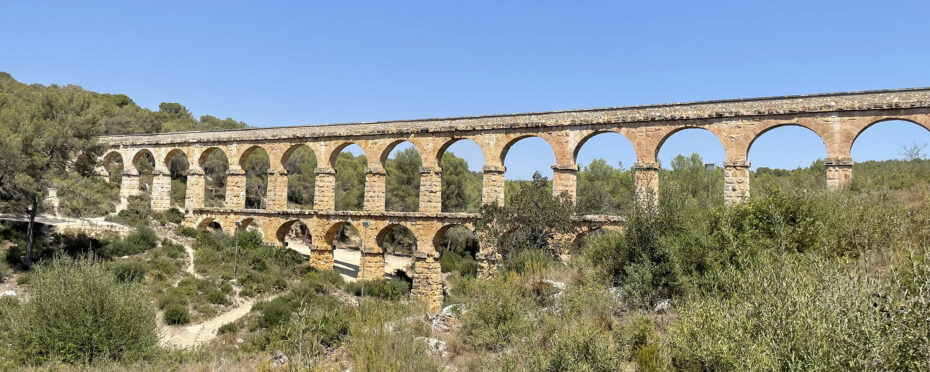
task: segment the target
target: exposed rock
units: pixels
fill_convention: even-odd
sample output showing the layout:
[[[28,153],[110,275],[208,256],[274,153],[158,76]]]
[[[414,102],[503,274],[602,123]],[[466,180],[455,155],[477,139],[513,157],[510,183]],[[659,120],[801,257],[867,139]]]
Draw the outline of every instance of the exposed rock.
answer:
[[[273,368],[280,368],[287,365],[289,362],[289,358],[283,352],[279,351],[275,351],[274,355],[269,362],[269,365]]]
[[[17,293],[13,290],[4,290],[1,294],[0,292],[0,297],[5,297],[9,296],[12,297],[16,297],[17,295]]]
[[[457,316],[466,311],[466,306],[463,304],[455,304],[444,307],[438,314],[429,316],[433,332],[448,332],[461,323]]]
[[[421,337],[416,337],[417,340],[421,340],[429,346],[431,352],[440,354],[444,359],[447,355],[446,350],[446,344],[444,341],[433,338],[424,337],[420,336]]]
[[[656,313],[663,314],[670,310],[672,306],[670,300],[668,299],[662,299],[655,304],[654,310]]]

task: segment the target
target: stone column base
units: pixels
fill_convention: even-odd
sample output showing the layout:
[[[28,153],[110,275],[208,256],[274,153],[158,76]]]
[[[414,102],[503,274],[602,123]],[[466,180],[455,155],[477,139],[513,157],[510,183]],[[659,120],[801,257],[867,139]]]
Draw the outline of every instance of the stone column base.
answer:
[[[574,204],[576,200],[576,177],[578,169],[578,166],[574,164],[561,164],[551,166],[553,173],[553,197],[557,198],[563,195],[563,194],[567,196],[570,202]]]
[[[381,252],[375,251],[367,252],[363,251],[361,254],[358,279],[367,281],[381,279],[384,277],[384,268],[385,266],[383,254]]]
[[[417,252],[416,257],[415,268],[413,278],[413,285],[411,293],[412,297],[417,298],[425,302],[428,312],[432,314],[440,312],[443,302],[443,278],[441,272],[440,264],[436,253],[428,254]]]
[[[826,168],[826,185],[828,189],[835,190],[844,188],[848,186],[852,176],[853,159],[849,158],[827,158],[825,162]]]
[[[497,166],[485,165],[483,168],[483,177],[482,200],[482,204],[490,204],[495,203],[499,205],[504,205],[505,197],[505,190],[504,186],[505,182],[504,177],[506,168],[502,166]]]
[[[311,267],[320,270],[333,270],[334,266],[334,260],[333,251],[330,247],[322,248],[313,247],[311,251],[309,260]]]
[[[635,163],[633,167],[634,171],[634,178],[636,194],[638,200],[643,206],[651,205],[653,206],[658,204],[659,179],[659,168],[657,163]]]
[[[727,205],[739,204],[745,202],[750,197],[750,165],[749,161],[741,162],[724,162],[724,200]]]
[[[487,279],[493,276],[497,271],[498,267],[498,263],[501,259],[501,255],[495,252],[480,252],[475,256],[479,266],[477,276],[480,279]]]

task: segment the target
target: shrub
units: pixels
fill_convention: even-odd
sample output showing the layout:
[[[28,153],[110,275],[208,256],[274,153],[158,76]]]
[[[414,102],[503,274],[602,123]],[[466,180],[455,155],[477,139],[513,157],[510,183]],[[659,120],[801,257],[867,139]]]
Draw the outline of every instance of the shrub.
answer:
[[[627,358],[623,345],[616,340],[613,333],[595,327],[588,323],[579,323],[560,330],[547,345],[541,345],[536,348],[531,355],[528,371],[615,371]]]
[[[217,333],[217,335],[221,335],[230,333],[234,333],[238,331],[238,327],[237,323],[233,322],[229,322],[229,323],[224,324],[218,328]]]
[[[165,324],[172,325],[180,325],[190,323],[190,315],[188,305],[177,302],[172,302],[165,305],[163,317]]]
[[[453,251],[443,251],[440,259],[441,271],[445,273],[450,272],[458,272],[464,276],[477,276],[478,264],[471,255],[467,254],[463,255]]]
[[[521,274],[526,273],[540,273],[551,267],[555,264],[555,260],[553,256],[545,250],[541,249],[523,249],[511,253],[502,263],[502,268],[506,271],[510,271]]]
[[[278,298],[273,300],[261,303],[258,326],[262,328],[269,328],[287,322],[290,318],[293,311],[292,305],[282,298]]]
[[[11,333],[13,355],[19,362],[32,364],[47,361],[60,361],[68,363],[87,363],[108,360],[133,361],[150,354],[155,348],[158,338],[155,322],[156,313],[149,300],[144,297],[142,289],[135,284],[122,284],[117,282],[115,276],[89,255],[75,260],[61,258],[37,267],[31,281],[31,298],[14,317]]]
[[[199,232],[195,229],[191,227],[187,226],[178,226],[176,229],[176,233],[179,235],[192,238],[197,237],[198,233]]]
[[[833,260],[807,256],[782,254],[771,258],[765,257],[752,267],[745,270],[728,269],[725,274],[732,279],[720,282],[721,290],[692,298],[680,306],[680,318],[670,331],[673,356],[678,365],[687,368],[702,368],[723,370],[895,370],[909,359],[890,361],[888,356],[903,347],[915,360],[927,360],[927,350],[902,339],[902,331],[884,332],[891,329],[902,330],[901,324],[888,324],[889,315],[897,311],[897,305],[885,307],[881,298],[872,294],[883,292],[876,281]],[[904,316],[915,321],[921,315]]]
[[[129,234],[125,239],[113,241],[103,249],[102,254],[106,257],[118,257],[137,254],[155,248],[158,242],[157,236],[153,230],[146,226],[138,226],[133,233]]]
[[[393,300],[402,298],[409,294],[411,287],[409,283],[399,279],[393,278],[388,279],[381,279],[364,281],[364,296]],[[353,282],[346,285],[346,291],[357,296],[362,296],[363,282]]]
[[[531,302],[520,295],[520,289],[514,282],[501,278],[490,280],[479,280],[471,282],[472,287],[468,291],[474,296],[469,298],[468,310],[462,317],[462,329],[465,342],[477,348],[482,348],[490,350],[500,350],[521,334],[527,331],[530,324],[527,317],[527,311],[531,306]]]
[[[134,282],[141,281],[145,275],[146,271],[145,265],[141,262],[135,261],[130,262],[118,262],[113,267],[113,271],[118,281],[123,282]]]
[[[165,221],[175,224],[181,224],[184,220],[184,213],[176,208],[172,208],[162,212],[162,216]]]

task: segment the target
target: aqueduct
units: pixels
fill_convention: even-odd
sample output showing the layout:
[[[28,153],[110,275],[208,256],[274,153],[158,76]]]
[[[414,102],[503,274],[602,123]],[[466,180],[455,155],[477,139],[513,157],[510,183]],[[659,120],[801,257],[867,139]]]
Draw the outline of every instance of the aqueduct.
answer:
[[[152,209],[169,209],[170,180],[167,161],[178,152],[190,159],[185,202],[186,225],[202,228],[214,220],[227,232],[235,232],[237,220],[243,225],[255,224],[269,243],[281,243],[289,226],[299,220],[309,228],[313,246],[310,259],[314,267],[333,268],[333,233],[346,222],[360,228],[365,221],[361,269],[369,279],[383,276],[383,259],[379,240],[385,230],[400,224],[410,229],[417,238],[413,294],[425,299],[432,310],[442,303],[442,285],[436,243],[446,229],[455,225],[473,226],[477,214],[441,212],[440,158],[451,144],[466,138],[480,145],[484,157],[482,203],[504,203],[504,157],[514,142],[527,137],[540,137],[552,147],[556,160],[553,168],[553,193],[575,199],[578,149],[592,136],[606,132],[617,132],[632,142],[638,162],[633,166],[637,193],[645,201],[658,193],[658,153],[665,140],[680,129],[703,128],[714,134],[725,147],[724,198],[727,203],[738,203],[749,198],[749,150],[755,140],[769,129],[789,125],[807,127],[819,136],[827,149],[825,181],[830,188],[843,188],[852,178],[851,146],[859,134],[874,123],[890,120],[905,120],[930,129],[930,88],[922,88],[686,103],[519,114],[347,124],[102,137],[101,141],[111,149],[106,157],[124,159],[120,191],[121,205],[139,189],[139,173],[135,165],[144,153],[155,159],[152,188]],[[422,164],[418,212],[385,212],[385,157],[399,142],[410,141],[421,153]],[[335,158],[349,144],[359,145],[368,156],[362,212],[335,211]],[[306,145],[318,158],[313,210],[293,210],[287,208],[287,159],[296,148]],[[221,149],[229,159],[225,208],[204,208],[204,172],[201,167],[207,153]],[[245,159],[259,147],[270,156],[265,209],[245,209]],[[618,219],[599,216],[578,216],[579,232],[616,224]],[[494,269],[498,256],[491,245],[482,242],[479,255],[483,273]]]

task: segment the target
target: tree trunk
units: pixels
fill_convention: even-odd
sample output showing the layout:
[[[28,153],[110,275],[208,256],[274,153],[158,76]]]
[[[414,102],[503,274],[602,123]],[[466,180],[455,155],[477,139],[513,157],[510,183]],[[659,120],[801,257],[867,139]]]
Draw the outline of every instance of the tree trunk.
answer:
[[[33,197],[31,209],[29,211],[29,217],[27,231],[27,239],[25,257],[25,264],[26,268],[31,268],[32,264],[32,255],[34,240],[34,231],[35,219],[37,214],[38,208],[38,194]]]

